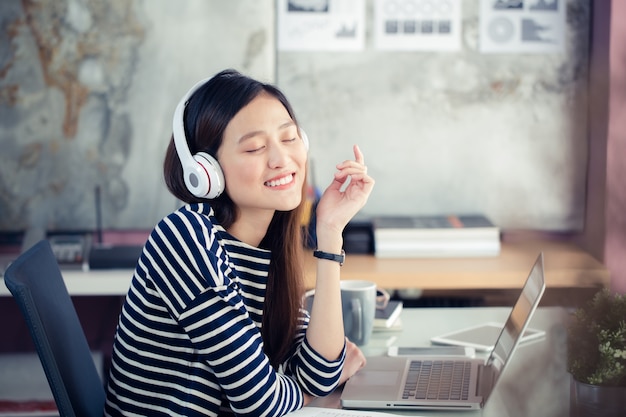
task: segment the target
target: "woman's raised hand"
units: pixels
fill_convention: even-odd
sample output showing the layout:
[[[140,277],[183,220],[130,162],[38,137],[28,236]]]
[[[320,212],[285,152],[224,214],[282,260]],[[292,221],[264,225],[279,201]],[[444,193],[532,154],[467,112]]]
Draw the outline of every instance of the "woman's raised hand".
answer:
[[[374,186],[375,181],[367,173],[367,167],[364,162],[364,157],[358,146],[354,144],[353,148],[355,159],[343,161],[336,166],[337,170],[331,183],[324,192],[317,206],[317,226],[319,234],[321,227],[327,227],[331,230],[342,231],[347,224],[365,204]]]

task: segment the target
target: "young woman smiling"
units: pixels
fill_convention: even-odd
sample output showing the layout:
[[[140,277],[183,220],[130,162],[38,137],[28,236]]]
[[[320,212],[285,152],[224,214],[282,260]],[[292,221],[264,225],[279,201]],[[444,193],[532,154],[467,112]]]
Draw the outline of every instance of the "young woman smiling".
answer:
[[[301,222],[306,184],[308,142],[286,97],[274,86],[259,82],[230,69],[195,85],[180,102],[174,116],[174,132],[165,156],[164,175],[169,190],[186,204],[160,221],[151,233],[140,258],[121,314],[113,351],[105,411],[108,416],[139,415],[215,416],[224,414],[278,416],[306,405],[313,397],[327,395],[357,371],[366,361],[359,348],[344,338],[339,285],[342,255],[342,231],[350,219],[364,206],[374,185],[358,146],[353,147],[354,159],[339,163],[333,179],[321,197],[316,209],[317,273],[314,302],[309,315],[303,308],[303,240]]]

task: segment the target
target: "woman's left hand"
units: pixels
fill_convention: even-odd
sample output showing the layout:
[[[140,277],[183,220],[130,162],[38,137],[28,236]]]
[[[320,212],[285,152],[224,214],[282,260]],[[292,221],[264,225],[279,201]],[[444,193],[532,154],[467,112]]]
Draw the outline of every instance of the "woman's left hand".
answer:
[[[324,226],[328,227],[337,231],[342,231],[347,224],[354,216],[365,204],[374,186],[375,181],[367,173],[367,168],[364,162],[364,157],[358,146],[354,145],[353,149],[356,160],[347,160],[337,165],[337,171],[332,182],[324,192],[317,206],[317,227]],[[349,181],[347,185],[343,184]]]
[[[366,359],[364,355],[357,345],[350,341],[346,337],[346,355],[342,372],[339,383],[339,386],[343,384],[360,369],[366,364]]]

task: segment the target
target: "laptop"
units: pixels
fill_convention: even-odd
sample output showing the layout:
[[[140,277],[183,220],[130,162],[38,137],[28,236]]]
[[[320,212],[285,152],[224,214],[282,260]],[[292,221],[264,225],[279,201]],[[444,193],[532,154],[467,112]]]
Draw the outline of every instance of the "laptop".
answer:
[[[341,405],[345,408],[433,410],[474,410],[483,408],[499,377],[511,359],[534,313],[545,290],[543,259],[543,252],[537,258],[523,287],[520,295],[513,307],[487,360],[483,358],[422,356],[404,357],[391,357],[385,356],[369,357],[365,366],[347,381],[341,395]],[[429,376],[435,380],[428,381]]]

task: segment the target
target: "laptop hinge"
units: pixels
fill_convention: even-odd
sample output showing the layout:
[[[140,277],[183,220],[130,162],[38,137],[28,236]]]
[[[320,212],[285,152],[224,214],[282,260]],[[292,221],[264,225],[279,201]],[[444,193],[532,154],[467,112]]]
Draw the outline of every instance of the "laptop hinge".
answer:
[[[478,378],[476,388],[476,395],[482,397],[486,399],[491,391],[495,380],[495,370],[493,366],[487,365],[479,365],[478,370]]]

